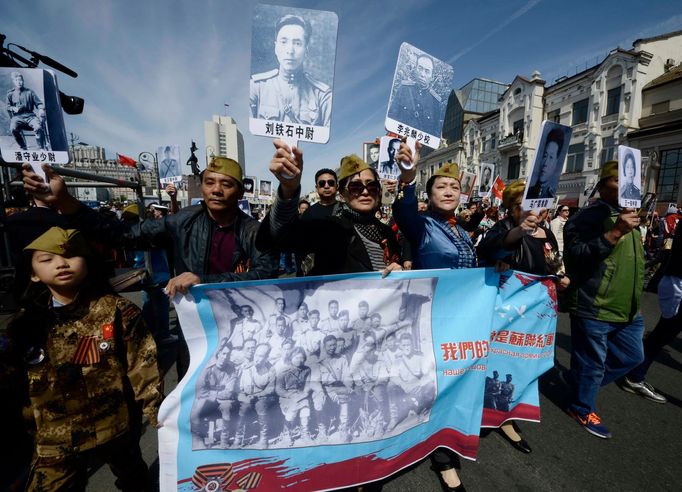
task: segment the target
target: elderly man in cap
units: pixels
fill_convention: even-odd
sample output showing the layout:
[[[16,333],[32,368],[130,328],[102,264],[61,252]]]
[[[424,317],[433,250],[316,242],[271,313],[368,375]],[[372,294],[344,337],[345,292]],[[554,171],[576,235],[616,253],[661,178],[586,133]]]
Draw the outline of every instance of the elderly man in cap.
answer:
[[[618,204],[618,161],[609,161],[603,165],[597,187],[600,199],[568,220],[564,229],[564,247],[566,270],[572,279],[567,298],[567,307],[571,317],[572,352],[570,372],[564,375],[572,390],[571,403],[567,413],[589,432],[601,438],[610,438],[611,434],[595,412],[597,394],[602,386],[621,378],[641,363],[644,358],[642,340],[644,325],[640,310],[640,299],[643,287],[644,253],[638,228],[639,219],[635,209],[621,209]]]
[[[242,181],[242,169],[236,161],[225,157],[214,157],[201,175],[202,203],[181,209],[178,213],[158,220],[147,220],[138,224],[127,224],[105,218],[82,204],[69,194],[62,178],[50,167],[44,166],[49,182],[49,188],[28,166],[24,166],[24,185],[26,190],[59,209],[72,226],[84,232],[133,249],[147,249],[153,247],[173,246],[175,271],[176,276],[170,279],[165,290],[171,298],[177,293],[186,294],[191,286],[201,283],[206,283],[273,278],[277,272],[277,255],[271,252],[259,250],[255,245],[255,238],[259,223],[239,210],[238,201],[243,194]]]

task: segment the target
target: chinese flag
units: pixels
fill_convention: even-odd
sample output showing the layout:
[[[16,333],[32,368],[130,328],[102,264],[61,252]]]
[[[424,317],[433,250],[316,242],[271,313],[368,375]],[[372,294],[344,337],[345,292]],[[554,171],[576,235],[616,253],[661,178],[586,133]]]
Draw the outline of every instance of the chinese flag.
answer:
[[[505,188],[505,185],[502,179],[498,175],[495,180],[493,184],[491,192],[492,192],[492,195],[500,200],[502,200],[503,192]]]
[[[122,165],[128,167],[137,168],[137,161],[130,157],[120,154],[117,153],[117,162]]]

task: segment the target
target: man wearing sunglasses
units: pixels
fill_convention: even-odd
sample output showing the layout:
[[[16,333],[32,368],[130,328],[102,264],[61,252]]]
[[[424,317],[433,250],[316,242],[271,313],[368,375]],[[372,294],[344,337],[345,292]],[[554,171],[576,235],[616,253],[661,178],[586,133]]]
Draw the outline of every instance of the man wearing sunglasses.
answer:
[[[321,200],[308,208],[302,216],[302,220],[312,220],[319,219],[331,216],[334,212],[338,202],[336,198],[338,189],[338,185],[337,174],[331,169],[324,168],[317,171],[315,175],[315,188]]]

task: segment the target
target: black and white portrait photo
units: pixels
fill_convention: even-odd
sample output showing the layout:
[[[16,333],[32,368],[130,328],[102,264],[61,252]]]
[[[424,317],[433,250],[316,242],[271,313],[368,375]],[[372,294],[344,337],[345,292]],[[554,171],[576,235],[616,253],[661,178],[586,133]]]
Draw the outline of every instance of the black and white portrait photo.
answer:
[[[476,175],[477,174],[465,171],[462,174],[461,183],[460,202],[468,201],[472,194],[474,190],[474,186],[476,179]]]
[[[311,142],[327,143],[331,121],[333,80],[338,22],[337,15],[332,12],[259,4],[254,7],[250,88],[250,129],[253,134],[274,137],[288,137]]]
[[[380,145],[374,142],[363,142],[363,158],[372,169],[378,170],[380,150]]]
[[[480,168],[480,174],[478,188],[478,193],[480,197],[489,197],[492,188],[493,182],[494,165],[487,163],[481,163]]]
[[[55,77],[51,72],[38,69],[12,68],[0,68],[0,92],[2,99],[0,110],[0,151],[4,160],[9,162],[64,163],[68,162],[68,146],[65,133],[63,115],[59,101]]]
[[[196,381],[195,396],[190,415],[193,449],[266,448],[296,447],[370,441],[398,434],[428,420],[437,390],[431,326],[431,305],[436,280],[428,278],[405,280],[340,280],[335,282],[303,281],[294,283],[212,291],[208,296],[219,334],[214,350]]]
[[[527,184],[523,205],[526,210],[551,207],[556,197],[556,192],[570,141],[572,131],[570,127],[543,120],[539,142],[532,168],[529,174],[530,178]]]
[[[388,131],[401,135],[415,138],[423,144],[436,149],[439,143],[447,99],[451,89],[453,70],[451,66],[407,43],[402,43],[397,61],[388,108],[385,126]]]
[[[641,205],[641,150],[621,145],[618,145],[618,152],[619,188],[619,202],[620,206],[628,208],[639,208]]]
[[[182,171],[181,173],[179,154],[180,150],[179,145],[165,145],[157,148],[157,155],[159,170],[159,177],[161,184],[176,183],[182,181]]]
[[[383,136],[380,141],[379,160],[378,172],[381,180],[397,180],[401,172],[396,159],[398,153],[401,141],[400,139],[387,136]]]
[[[259,196],[262,197],[271,197],[272,195],[272,182],[268,180],[260,180],[259,183]]]
[[[257,181],[257,178],[253,176],[245,176],[242,181],[244,192],[244,197],[249,198],[253,198],[255,195],[255,185]]]

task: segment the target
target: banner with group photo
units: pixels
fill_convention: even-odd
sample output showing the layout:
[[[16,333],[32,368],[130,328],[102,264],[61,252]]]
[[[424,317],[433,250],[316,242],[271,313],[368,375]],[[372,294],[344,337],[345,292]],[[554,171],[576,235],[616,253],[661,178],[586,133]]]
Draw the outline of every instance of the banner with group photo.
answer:
[[[556,316],[547,288],[534,277],[509,273],[502,277],[491,269],[394,272],[382,279],[380,273],[369,273],[203,285],[192,288],[190,295],[176,299],[176,309],[191,356],[190,370],[163,403],[160,411],[159,450],[161,490],[275,490],[292,486],[296,490],[315,490],[348,487],[381,479],[428,456],[437,447],[446,446],[469,460],[476,458],[488,367],[496,367],[501,374],[514,373],[514,406],[538,406],[536,379],[545,369],[539,358],[526,357],[523,368],[512,369],[491,352],[491,332],[502,324],[509,333],[532,333],[545,339],[554,334]],[[508,308],[521,316],[499,316]]]

